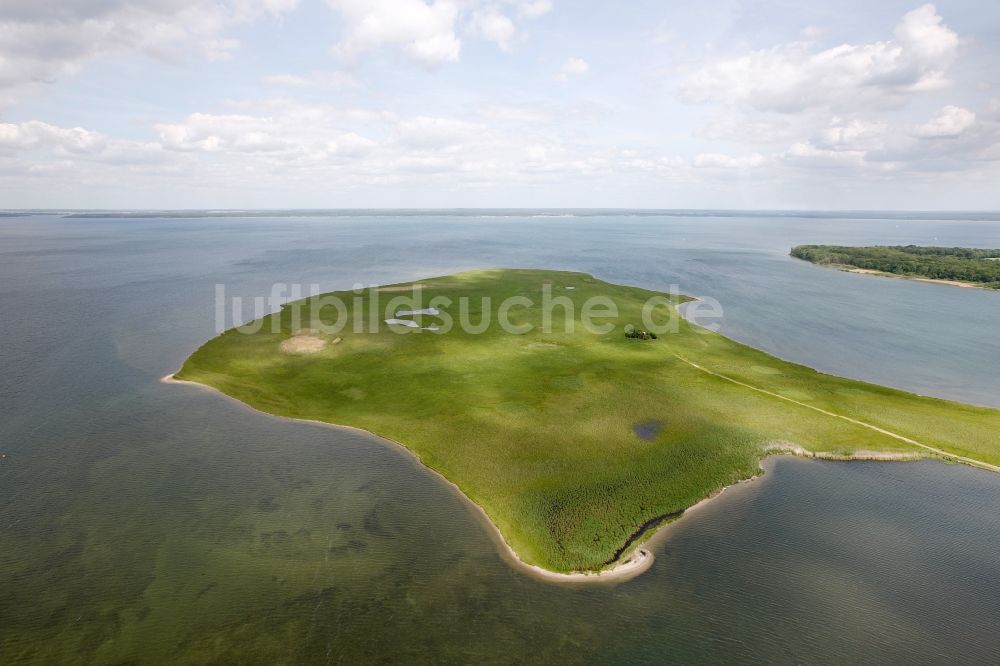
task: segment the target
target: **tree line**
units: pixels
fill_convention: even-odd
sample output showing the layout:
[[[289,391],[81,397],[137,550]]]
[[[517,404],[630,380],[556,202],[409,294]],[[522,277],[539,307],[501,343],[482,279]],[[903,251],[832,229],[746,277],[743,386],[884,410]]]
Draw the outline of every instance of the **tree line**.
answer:
[[[977,283],[988,287],[1000,289],[1000,249],[915,246],[856,246],[803,245],[792,248],[791,256],[821,265],[840,265],[901,275],[947,280],[957,280]]]

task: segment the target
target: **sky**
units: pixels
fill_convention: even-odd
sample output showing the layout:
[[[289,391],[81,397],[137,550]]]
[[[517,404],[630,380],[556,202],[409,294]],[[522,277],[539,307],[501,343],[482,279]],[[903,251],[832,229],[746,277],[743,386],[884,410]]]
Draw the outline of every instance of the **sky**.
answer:
[[[934,4],[889,0],[701,0],[692,3],[543,0],[1,0],[0,5],[0,208],[159,208],[554,207],[1000,210],[1000,4],[992,0],[942,0]]]

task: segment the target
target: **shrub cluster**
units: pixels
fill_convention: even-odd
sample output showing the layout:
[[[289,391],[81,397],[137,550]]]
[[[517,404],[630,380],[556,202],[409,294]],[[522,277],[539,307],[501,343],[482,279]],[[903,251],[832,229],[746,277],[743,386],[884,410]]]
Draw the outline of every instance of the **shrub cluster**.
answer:
[[[647,331],[639,329],[630,324],[625,326],[625,337],[629,339],[648,340],[653,340],[657,339],[657,335]]]

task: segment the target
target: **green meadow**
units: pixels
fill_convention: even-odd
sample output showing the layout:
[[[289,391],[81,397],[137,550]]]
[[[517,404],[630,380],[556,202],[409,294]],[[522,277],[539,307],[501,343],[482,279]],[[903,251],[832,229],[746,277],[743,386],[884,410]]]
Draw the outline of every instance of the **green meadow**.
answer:
[[[189,358],[175,377],[205,384],[267,413],[361,428],[404,445],[483,508],[521,560],[557,572],[601,570],[635,547],[643,527],[671,517],[727,485],[757,475],[761,458],[770,451],[800,448],[831,457],[868,456],[871,452],[950,458],[988,467],[1000,465],[1000,411],[940,400],[828,375],[768,355],[679,319],[674,306],[688,299],[604,282],[585,274],[534,270],[487,270],[334,295],[345,304],[341,312],[313,297],[254,323],[257,333],[230,330],[206,343]],[[440,309],[457,324],[449,330],[423,330],[381,323],[398,308],[385,309],[391,298],[408,295],[415,284],[422,309],[445,297],[451,304]],[[626,338],[625,325],[643,328],[643,307],[651,297],[661,297],[651,312],[656,322],[675,321],[675,330],[649,340]],[[581,322],[584,303],[593,297],[611,299],[618,316],[593,318],[613,330],[588,330]],[[511,334],[498,324],[500,304],[511,297],[522,297],[507,313],[511,322],[531,331]],[[463,297],[472,325],[490,317],[482,333],[469,333],[456,323]],[[552,309],[550,330],[543,330],[543,288],[562,301]],[[408,316],[423,326],[443,325],[443,316]],[[317,319],[325,326],[348,320],[342,331],[325,331],[309,324]],[[366,323],[366,331],[354,331],[353,322]]]

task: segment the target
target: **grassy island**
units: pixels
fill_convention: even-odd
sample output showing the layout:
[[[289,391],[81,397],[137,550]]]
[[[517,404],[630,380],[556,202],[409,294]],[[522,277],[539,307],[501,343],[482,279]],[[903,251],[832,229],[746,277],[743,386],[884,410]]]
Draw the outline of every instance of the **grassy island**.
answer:
[[[987,288],[1000,289],[1000,249],[913,246],[873,246],[865,247],[814,245],[802,245],[791,249],[791,256],[814,263],[853,271],[954,283]]]
[[[534,270],[486,270],[331,295],[345,304],[341,310],[323,305],[323,297],[302,300],[256,322],[257,332],[230,330],[206,343],[190,357],[175,377],[205,384],[269,414],[357,427],[402,444],[481,506],[522,561],[555,572],[598,571],[621,561],[656,527],[724,487],[758,474],[760,459],[772,451],[805,452],[831,457],[944,457],[997,470],[1000,463],[1000,411],[940,400],[828,375],[784,361],[691,324],[676,315],[676,305],[690,299],[604,282],[585,274]],[[596,320],[608,325],[594,331],[581,325],[587,303],[597,297],[618,312]],[[316,322],[330,324],[346,316],[346,322],[376,324],[378,330],[317,330]],[[644,307],[656,322],[672,321],[672,331],[644,337]],[[390,298],[416,293],[422,303],[387,307]],[[447,318],[459,320],[465,303],[470,326],[446,327]],[[512,333],[497,324],[503,313],[520,330]],[[547,316],[543,300],[558,302]]]

